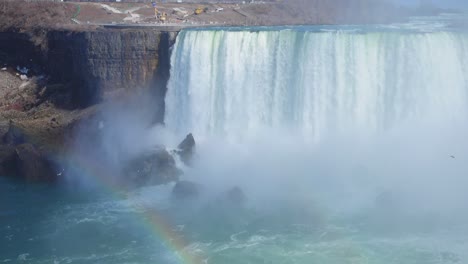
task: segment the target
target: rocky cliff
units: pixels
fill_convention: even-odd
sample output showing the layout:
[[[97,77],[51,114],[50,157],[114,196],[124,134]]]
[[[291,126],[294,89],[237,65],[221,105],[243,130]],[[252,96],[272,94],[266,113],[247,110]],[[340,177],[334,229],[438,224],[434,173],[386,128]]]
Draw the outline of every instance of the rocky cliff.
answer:
[[[149,29],[119,30],[102,29],[87,31],[54,31],[42,32],[42,36],[39,41],[30,34],[14,32],[0,32],[0,63],[12,66],[25,66],[38,73],[43,73],[49,76],[49,83],[64,84],[71,95],[71,106],[76,107],[82,107],[98,102],[108,95],[118,91],[140,90],[150,88],[160,103],[164,103],[165,85],[169,76],[170,59],[170,47],[175,40],[176,33],[170,32],[161,32]],[[160,121],[164,112],[158,113]],[[164,109],[162,104],[160,111]]]
[[[55,181],[63,172],[68,158],[76,155],[76,142],[93,142],[94,138],[101,139],[103,123],[110,124],[114,112],[107,107],[114,104],[118,105],[117,109],[133,108],[132,117],[141,121],[144,127],[163,122],[165,93],[170,70],[170,49],[178,33],[172,32],[156,31],[152,29],[90,29],[82,31],[70,30],[49,30],[22,32],[14,31],[0,32],[0,176],[11,176],[31,182],[44,181]],[[85,157],[99,158],[103,163],[107,159],[99,155],[97,149],[100,141],[85,150],[80,149]],[[177,177],[177,170],[166,169],[171,173],[171,181]],[[168,160],[163,158],[162,165],[173,164]],[[103,113],[113,112],[110,116]],[[108,104],[99,102],[113,102]]]

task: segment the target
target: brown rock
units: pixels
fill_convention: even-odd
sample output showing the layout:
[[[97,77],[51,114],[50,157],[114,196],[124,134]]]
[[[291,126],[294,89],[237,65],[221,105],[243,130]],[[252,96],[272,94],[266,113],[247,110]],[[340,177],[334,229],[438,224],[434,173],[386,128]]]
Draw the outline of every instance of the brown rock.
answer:
[[[39,151],[31,144],[21,144],[17,146],[0,146],[0,176],[4,176],[11,177],[23,180],[27,182],[51,182],[56,180],[57,175],[51,162]]]
[[[57,177],[57,175],[53,168],[52,163],[45,158],[43,154],[38,151],[32,144],[21,144],[16,147],[16,153],[17,157],[16,166],[17,174],[16,176],[29,182],[40,182],[44,181],[48,182],[55,181]]]

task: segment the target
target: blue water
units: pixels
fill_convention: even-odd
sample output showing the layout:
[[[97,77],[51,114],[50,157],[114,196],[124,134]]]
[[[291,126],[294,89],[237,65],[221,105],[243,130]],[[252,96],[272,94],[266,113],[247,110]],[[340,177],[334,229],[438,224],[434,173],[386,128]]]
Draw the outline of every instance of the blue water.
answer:
[[[0,190],[2,194],[0,226],[0,254],[2,263],[181,263],[179,259],[144,218],[156,212],[169,220],[174,233],[183,238],[185,254],[200,257],[210,263],[406,263],[424,264],[431,263],[466,263],[468,242],[466,226],[456,225],[444,228],[423,227],[415,228],[392,228],[392,224],[383,225],[381,220],[375,221],[370,217],[334,218],[324,219],[324,215],[309,215],[299,208],[279,208],[268,210],[253,207],[229,209],[210,203],[189,208],[169,203],[165,197],[168,188],[148,187],[127,193],[125,198],[91,192],[74,192],[51,186],[27,186],[1,178]]]

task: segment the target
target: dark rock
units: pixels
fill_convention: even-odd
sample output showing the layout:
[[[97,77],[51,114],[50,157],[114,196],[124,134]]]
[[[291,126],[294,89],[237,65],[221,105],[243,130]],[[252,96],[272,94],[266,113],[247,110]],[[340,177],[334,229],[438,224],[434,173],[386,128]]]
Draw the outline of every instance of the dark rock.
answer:
[[[22,179],[26,180],[28,182],[41,182],[45,181],[50,182],[56,180],[57,176],[52,163],[40,152],[31,144],[21,144],[16,147],[16,151],[17,159],[16,164],[17,176]]]
[[[178,200],[184,200],[196,198],[198,197],[200,192],[200,188],[198,184],[188,181],[179,181],[174,187],[172,191],[172,197]]]
[[[17,175],[17,165],[16,167],[17,157],[18,157],[15,148],[12,146],[0,146],[0,176],[12,176]]]
[[[246,201],[246,197],[242,189],[236,186],[236,187],[231,188],[225,195],[225,199],[228,204],[233,205],[240,206],[244,205]]]
[[[129,164],[123,169],[128,181],[135,183],[139,185],[146,184],[165,184],[170,182],[177,181],[182,172],[176,166],[175,160],[169,152],[164,149],[161,149],[154,152],[143,154],[129,162]]]
[[[25,143],[25,136],[22,130],[22,129],[17,126],[11,121],[10,121],[7,133],[3,136],[2,140],[3,144],[9,145],[13,146]]]
[[[196,145],[194,138],[192,134],[190,134],[186,136],[186,137],[178,146],[178,148],[176,152],[180,157],[183,162],[187,165],[190,165],[192,160],[195,149],[195,143]]]
[[[31,144],[21,144],[15,147],[13,146],[0,146],[0,176],[7,176],[27,181],[28,182],[50,182],[56,180],[57,175],[53,167],[53,164],[40,152]]]
[[[193,136],[190,132],[190,134],[188,134],[184,140],[178,145],[178,149],[182,150],[183,151],[192,151],[192,150],[195,146],[195,141]]]

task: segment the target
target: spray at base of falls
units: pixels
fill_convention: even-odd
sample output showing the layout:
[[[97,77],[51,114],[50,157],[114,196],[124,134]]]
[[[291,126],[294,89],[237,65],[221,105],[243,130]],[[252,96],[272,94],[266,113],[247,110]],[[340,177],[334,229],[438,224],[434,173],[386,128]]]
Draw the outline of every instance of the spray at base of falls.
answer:
[[[189,30],[180,33],[171,57],[171,77],[168,84],[165,123],[169,129],[180,135],[191,132],[201,141],[199,167],[193,171],[194,178],[212,185],[239,184],[258,197],[263,193],[266,200],[296,197],[300,201],[311,194],[313,200],[322,202],[327,207],[343,210],[373,206],[379,200],[389,200],[410,210],[417,208],[428,213],[446,209],[447,214],[460,211],[464,206],[458,201],[465,196],[460,184],[468,182],[465,176],[468,159],[465,135],[468,131],[468,34],[462,32],[440,31],[430,32],[343,30],[319,31],[302,27],[285,30]],[[380,199],[380,194],[391,193],[391,198]]]

